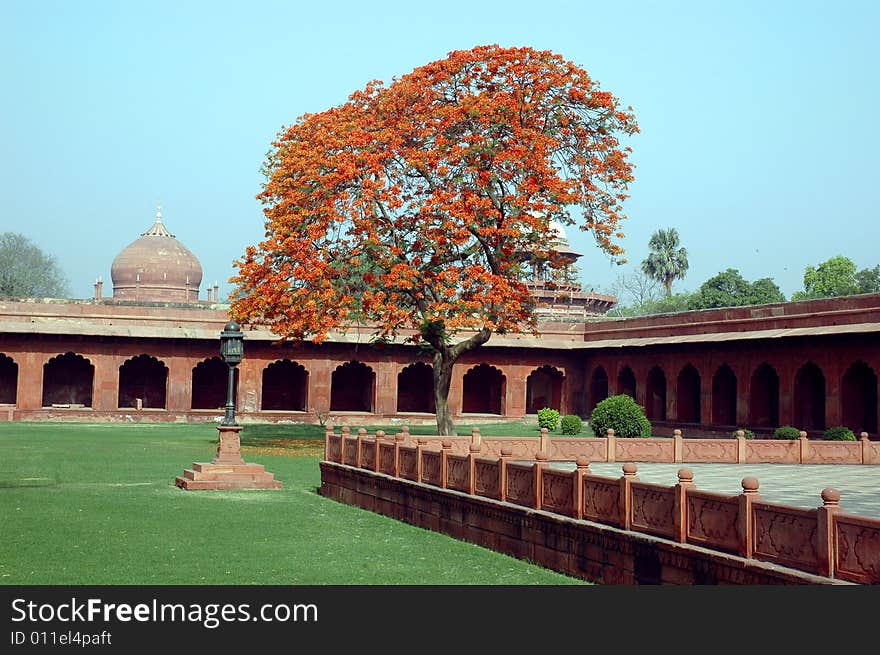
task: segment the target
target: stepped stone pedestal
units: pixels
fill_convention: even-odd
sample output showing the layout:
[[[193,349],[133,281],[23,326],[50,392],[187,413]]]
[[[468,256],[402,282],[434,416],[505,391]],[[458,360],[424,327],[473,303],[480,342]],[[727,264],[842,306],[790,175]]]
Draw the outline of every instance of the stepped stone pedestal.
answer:
[[[243,462],[240,452],[240,426],[218,426],[219,440],[216,457],[209,463],[193,463],[192,468],[184,470],[183,475],[176,478],[175,485],[185,490],[227,490],[250,489],[277,489],[283,486],[281,482],[275,480],[272,473],[266,472],[263,465]]]

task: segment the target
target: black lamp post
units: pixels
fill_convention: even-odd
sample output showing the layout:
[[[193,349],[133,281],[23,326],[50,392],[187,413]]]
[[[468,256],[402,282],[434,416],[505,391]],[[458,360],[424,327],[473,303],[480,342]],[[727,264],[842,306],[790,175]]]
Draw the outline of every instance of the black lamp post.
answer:
[[[220,425],[229,426],[236,426],[235,415],[234,388],[234,376],[235,368],[243,359],[243,340],[244,336],[239,326],[234,320],[230,320],[220,334],[220,350],[222,358],[228,367],[228,376],[227,399],[224,417]]]

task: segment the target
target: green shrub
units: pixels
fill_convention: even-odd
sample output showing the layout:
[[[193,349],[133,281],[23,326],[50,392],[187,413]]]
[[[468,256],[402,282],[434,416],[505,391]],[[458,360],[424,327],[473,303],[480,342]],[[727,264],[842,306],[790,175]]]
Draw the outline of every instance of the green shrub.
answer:
[[[575,435],[580,434],[583,428],[583,423],[580,417],[576,415],[567,415],[561,418],[561,427],[563,435]]]
[[[594,434],[599,437],[606,435],[609,428],[614,430],[615,436],[624,437],[651,437],[651,425],[644,413],[643,409],[628,395],[616,395],[607,398],[596,405],[590,418],[590,424]]]
[[[844,426],[838,426],[827,429],[824,433],[824,440],[843,441],[857,441],[856,437],[852,430]]]
[[[785,425],[777,428],[773,433],[772,438],[780,440],[794,440],[799,438],[799,432],[798,428],[789,425]]]
[[[735,438],[737,437],[737,432],[741,430],[744,434],[744,439],[755,439],[755,434],[752,430],[744,428],[738,428],[732,432],[731,436]]]
[[[538,411],[538,422],[539,428],[546,428],[549,430],[555,430],[559,427],[560,419],[560,412],[551,408],[544,408]]]

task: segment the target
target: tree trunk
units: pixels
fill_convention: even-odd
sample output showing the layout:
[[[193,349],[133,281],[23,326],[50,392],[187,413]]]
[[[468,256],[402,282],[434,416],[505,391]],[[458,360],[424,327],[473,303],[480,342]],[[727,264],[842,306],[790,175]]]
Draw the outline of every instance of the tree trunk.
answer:
[[[482,345],[489,339],[492,333],[489,329],[483,328],[469,338],[452,346],[447,345],[443,340],[442,331],[422,334],[434,349],[433,367],[434,397],[438,434],[442,436],[456,436],[455,426],[448,408],[448,397],[451,384],[453,365],[461,355]]]
[[[451,436],[456,434],[455,426],[452,420],[448,405],[448,396],[451,384],[452,372],[454,362],[446,360],[441,352],[436,352],[433,359],[433,372],[435,409],[438,434],[444,436]]]
[[[671,297],[672,293],[672,286],[673,280],[670,278],[666,278],[668,279],[664,280],[665,294],[667,298]]]

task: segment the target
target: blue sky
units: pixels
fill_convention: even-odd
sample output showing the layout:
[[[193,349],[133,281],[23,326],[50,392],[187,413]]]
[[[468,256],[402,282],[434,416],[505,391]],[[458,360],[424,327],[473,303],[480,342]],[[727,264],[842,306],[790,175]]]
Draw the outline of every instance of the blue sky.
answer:
[[[631,141],[636,169],[624,225],[628,267],[613,266],[585,234],[569,229],[571,244],[581,251],[584,286],[607,290],[619,273],[633,270],[646,255],[648,237],[659,227],[676,227],[689,251],[690,271],[676,289],[692,289],[722,269],[738,267],[747,279],[772,276],[787,295],[802,287],[803,268],[842,253],[862,267],[877,266],[880,133],[877,128],[880,2],[857,2],[458,2],[438,3],[152,2],[71,2],[3,3],[0,12],[0,113],[0,231],[20,231],[58,258],[77,297],[89,297],[97,275],[109,286],[112,258],[153,222],[157,200],[162,202],[166,225],[202,262],[205,283],[219,282],[224,296],[234,260],[263,237],[259,169],[277,131],[300,115],[337,105],[371,79],[389,80],[453,50],[491,43],[550,49],[585,68],[600,85],[633,107],[642,132]]]

